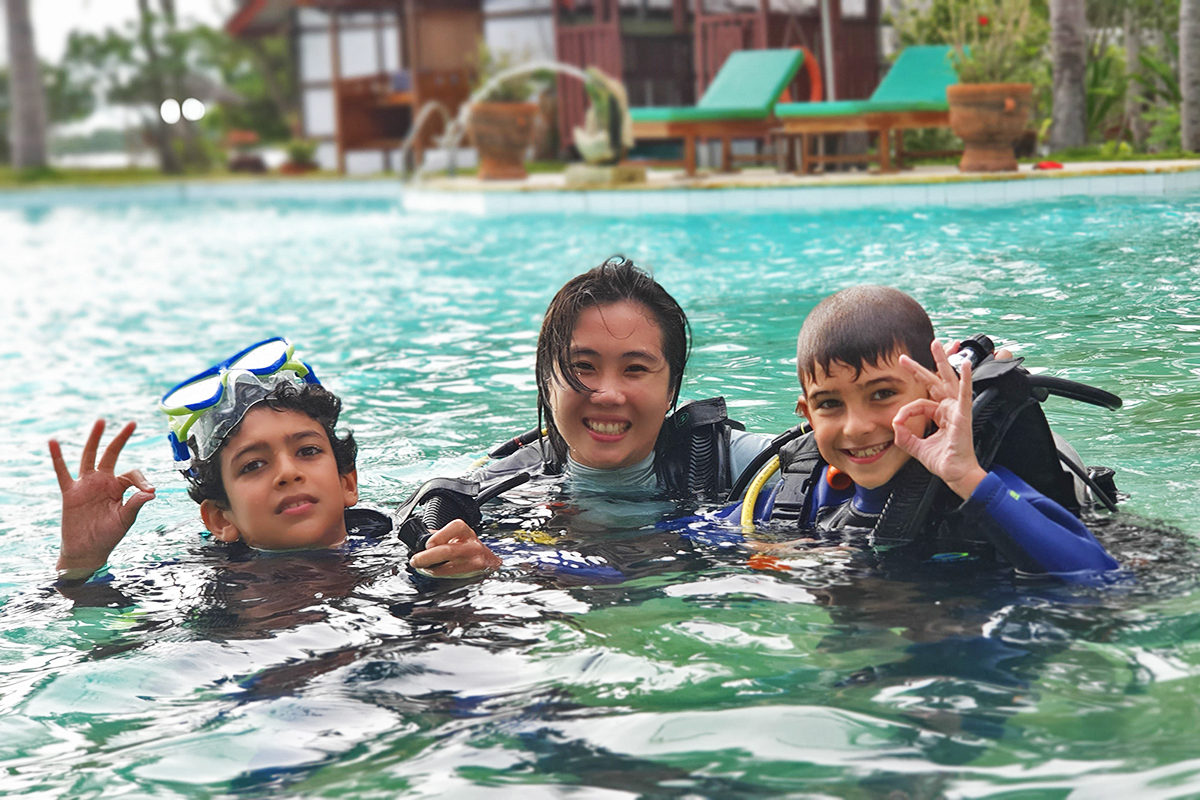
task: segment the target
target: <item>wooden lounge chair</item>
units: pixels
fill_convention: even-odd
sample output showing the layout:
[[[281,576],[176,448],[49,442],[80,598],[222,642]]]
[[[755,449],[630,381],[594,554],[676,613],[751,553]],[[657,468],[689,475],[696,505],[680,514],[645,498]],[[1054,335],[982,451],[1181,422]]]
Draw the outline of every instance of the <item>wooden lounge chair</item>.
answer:
[[[877,162],[884,173],[904,166],[903,136],[895,136],[896,154],[894,165],[891,156],[892,133],[910,129],[949,127],[949,109],[946,97],[947,86],[957,83],[958,79],[949,57],[952,48],[940,45],[906,47],[869,99],[804,103],[780,103],[775,106],[775,114],[780,123],[775,134],[800,143],[799,172],[808,173],[819,163]],[[813,136],[850,131],[866,131],[878,134],[878,150],[877,154],[814,156],[809,152]],[[951,155],[938,152],[921,155]]]
[[[684,165],[688,175],[694,175],[696,170],[696,140],[717,138],[722,140],[722,171],[730,171],[732,163],[731,140],[738,138],[767,138],[778,123],[773,114],[774,107],[805,61],[802,49],[738,50],[730,55],[699,102],[693,107],[643,107],[630,109],[635,139],[684,139]]]

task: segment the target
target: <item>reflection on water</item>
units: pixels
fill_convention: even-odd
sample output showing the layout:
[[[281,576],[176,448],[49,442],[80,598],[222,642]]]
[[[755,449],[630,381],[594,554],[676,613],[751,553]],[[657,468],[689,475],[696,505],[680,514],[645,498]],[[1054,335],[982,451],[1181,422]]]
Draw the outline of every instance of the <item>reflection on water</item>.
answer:
[[[930,797],[1026,790],[1127,795],[1194,782],[1200,632],[1194,551],[1200,354],[1195,202],[1102,201],[979,210],[636,220],[474,220],[409,217],[377,204],[135,204],[88,210],[59,205],[0,213],[9,291],[0,293],[0,422],[5,469],[1,473],[0,755],[4,793],[301,796],[560,794],[572,787],[602,795],[770,797],[790,792],[863,797]],[[285,333],[346,403],[344,421],[358,437],[363,497],[389,507],[432,473],[464,472],[473,453],[534,424],[533,349],[541,311],[561,282],[618,250],[651,267],[690,312],[697,339],[685,393],[694,398],[723,392],[750,430],[776,432],[794,424],[794,334],[805,312],[826,294],[862,280],[893,284],[916,295],[945,335],[989,332],[1037,366],[1120,393],[1128,405],[1116,414],[1052,399],[1047,413],[1090,462],[1114,466],[1130,512],[1169,524],[1151,536],[1120,523],[1097,523],[1099,536],[1133,573],[1117,585],[1065,587],[959,565],[919,574],[843,552],[802,552],[765,562],[734,546],[655,527],[685,510],[657,502],[523,496],[493,509],[491,540],[511,553],[566,552],[615,570],[565,574],[523,557],[488,581],[430,586],[403,570],[404,548],[390,536],[341,553],[252,556],[204,542],[194,507],[173,474],[153,399],[172,383],[252,340]],[[67,596],[48,588],[59,508],[44,440],[82,436],[96,413],[143,423],[122,462],[142,466],[160,491],[111,562],[112,582]]]

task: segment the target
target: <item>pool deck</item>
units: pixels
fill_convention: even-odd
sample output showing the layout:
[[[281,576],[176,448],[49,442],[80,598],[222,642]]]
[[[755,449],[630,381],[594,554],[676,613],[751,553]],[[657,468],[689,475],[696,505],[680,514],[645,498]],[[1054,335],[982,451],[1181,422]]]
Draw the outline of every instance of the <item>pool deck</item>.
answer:
[[[1136,196],[1159,197],[1200,191],[1200,160],[1067,163],[1062,170],[1036,170],[1025,164],[1015,173],[962,174],[953,165],[921,166],[896,173],[842,172],[803,177],[766,168],[745,169],[731,174],[710,173],[689,178],[680,170],[650,170],[646,184],[614,188],[584,190],[567,188],[563,174],[532,175],[524,181],[484,182],[472,177],[426,179],[406,186],[403,199],[404,210],[417,213],[463,213],[484,215],[576,213],[623,216],[633,215],[762,211],[807,211],[909,207],[986,205],[1079,196]]]
[[[922,166],[892,174],[856,171],[804,177],[756,167],[729,174],[711,173],[689,178],[680,170],[650,170],[646,184],[607,189],[567,189],[563,173],[536,174],[523,181],[484,182],[472,177],[437,177],[402,185],[393,175],[367,178],[311,178],[259,177],[158,181],[142,185],[44,185],[0,191],[0,209],[43,209],[61,206],[165,205],[207,202],[383,203],[414,213],[502,216],[514,214],[624,216],[797,211],[811,213],[830,210],[981,206],[1062,198],[1130,196],[1167,197],[1200,193],[1200,160],[1182,160],[1068,163],[1062,170],[1036,171],[1024,164],[1017,173],[963,175],[953,166]]]

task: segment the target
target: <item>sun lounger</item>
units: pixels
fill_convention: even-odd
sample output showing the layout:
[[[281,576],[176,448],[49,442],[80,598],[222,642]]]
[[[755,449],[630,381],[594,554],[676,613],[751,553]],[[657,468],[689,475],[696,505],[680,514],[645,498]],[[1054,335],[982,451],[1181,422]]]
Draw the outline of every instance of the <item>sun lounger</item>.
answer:
[[[717,138],[723,141],[722,170],[728,171],[732,164],[731,141],[738,138],[766,138],[778,124],[772,110],[806,58],[801,49],[738,50],[730,55],[699,102],[694,107],[644,107],[631,109],[635,139],[663,139],[682,138],[684,142],[684,164],[689,176],[696,173],[696,140]]]
[[[891,146],[893,133],[909,129],[949,127],[949,109],[946,98],[946,87],[959,82],[949,57],[951,47],[938,45],[907,47],[869,99],[804,103],[777,103],[774,112],[780,123],[775,134],[800,143],[800,171],[807,174],[815,164],[878,161],[881,171],[892,171]],[[877,154],[821,156],[812,156],[810,149],[813,136],[852,131],[866,131],[879,135]],[[895,137],[896,148],[895,169],[902,168],[905,156],[902,134]]]

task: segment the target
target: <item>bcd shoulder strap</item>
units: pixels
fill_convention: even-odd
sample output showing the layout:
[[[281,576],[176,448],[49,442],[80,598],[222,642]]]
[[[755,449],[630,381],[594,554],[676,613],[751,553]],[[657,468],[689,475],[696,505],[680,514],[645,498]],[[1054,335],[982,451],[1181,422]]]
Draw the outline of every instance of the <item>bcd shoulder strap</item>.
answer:
[[[779,451],[781,482],[775,493],[775,498],[771,516],[771,520],[797,521],[802,524],[808,521],[815,485],[825,463],[818,450],[813,433],[808,433],[785,444]]]
[[[730,444],[731,429],[744,430],[744,425],[728,418],[726,404],[723,396],[686,402],[665,419],[656,445],[655,470],[659,485],[671,495],[686,497],[698,496],[707,500],[717,500],[732,487]]]

